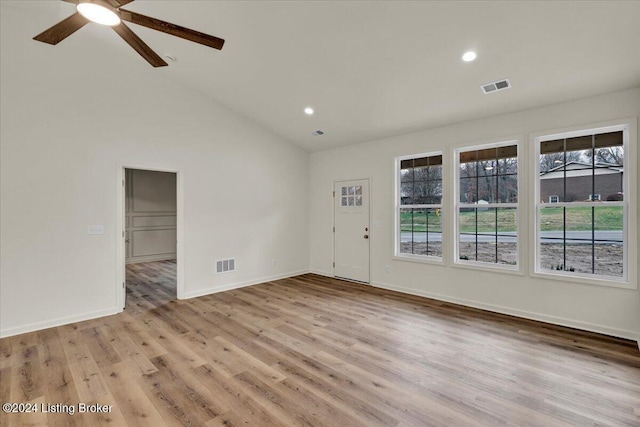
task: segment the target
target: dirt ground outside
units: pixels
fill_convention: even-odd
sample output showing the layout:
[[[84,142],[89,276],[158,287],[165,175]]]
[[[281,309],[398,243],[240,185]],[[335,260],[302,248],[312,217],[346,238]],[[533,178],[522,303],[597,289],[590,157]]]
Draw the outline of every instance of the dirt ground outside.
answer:
[[[584,273],[617,277],[623,277],[623,245],[597,244],[593,247],[587,244],[569,244],[565,247],[561,244],[541,244],[541,267],[548,270],[559,271],[563,270]],[[477,261],[514,265],[517,260],[517,243],[498,243],[497,248],[495,243],[478,243],[477,256]],[[432,242],[428,244],[424,242],[402,242],[401,247],[401,253],[412,253],[421,255],[442,256],[442,247],[441,242]],[[461,257],[471,260],[476,260],[476,254],[475,243],[461,243],[460,248]],[[566,255],[566,266],[564,261]]]

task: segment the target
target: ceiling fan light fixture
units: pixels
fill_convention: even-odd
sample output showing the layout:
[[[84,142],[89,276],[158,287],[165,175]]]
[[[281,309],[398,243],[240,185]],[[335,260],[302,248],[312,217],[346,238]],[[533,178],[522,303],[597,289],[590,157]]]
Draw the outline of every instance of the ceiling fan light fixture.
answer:
[[[155,52],[133,31],[126,25],[124,21],[131,23],[219,50],[223,48],[225,40],[220,38],[164,21],[120,8],[135,0],[64,0],[76,4],[77,11],[48,29],[37,35],[32,39],[51,45],[56,45],[89,23],[93,22],[108,26],[153,67],[163,67],[169,64]],[[173,58],[166,58],[175,63],[175,57],[169,55]]]
[[[462,57],[463,61],[467,62],[471,62],[475,60],[477,56],[476,52],[472,51],[468,51],[464,53]]]
[[[120,24],[121,20],[115,9],[109,5],[99,1],[90,2],[81,2],[77,4],[77,11],[85,18],[95,23],[108,26],[115,26]]]

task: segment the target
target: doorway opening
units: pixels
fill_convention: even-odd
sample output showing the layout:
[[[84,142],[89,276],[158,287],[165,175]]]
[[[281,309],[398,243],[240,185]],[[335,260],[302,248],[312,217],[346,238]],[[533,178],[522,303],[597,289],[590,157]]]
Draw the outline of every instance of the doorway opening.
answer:
[[[142,169],[124,168],[124,225],[123,229],[124,249],[124,295],[123,308],[135,311],[142,307],[157,307],[177,298],[177,226],[178,222],[177,189],[177,173]]]

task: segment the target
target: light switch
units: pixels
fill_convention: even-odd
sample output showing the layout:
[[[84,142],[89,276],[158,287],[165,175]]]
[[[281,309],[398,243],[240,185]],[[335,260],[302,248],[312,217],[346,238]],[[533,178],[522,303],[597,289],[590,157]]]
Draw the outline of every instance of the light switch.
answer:
[[[104,233],[104,225],[89,225],[88,228],[88,234],[91,235],[103,235]]]

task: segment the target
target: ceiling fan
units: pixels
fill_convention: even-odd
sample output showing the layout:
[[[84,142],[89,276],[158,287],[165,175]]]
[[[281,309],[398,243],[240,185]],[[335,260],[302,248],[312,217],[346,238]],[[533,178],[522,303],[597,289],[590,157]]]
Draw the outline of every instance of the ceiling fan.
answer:
[[[131,11],[121,8],[134,0],[62,0],[76,5],[77,12],[33,38],[36,40],[53,45],[57,44],[90,22],[111,26],[116,33],[155,68],[169,65],[132,31],[123,21],[133,23],[220,50],[226,42],[222,39]]]

